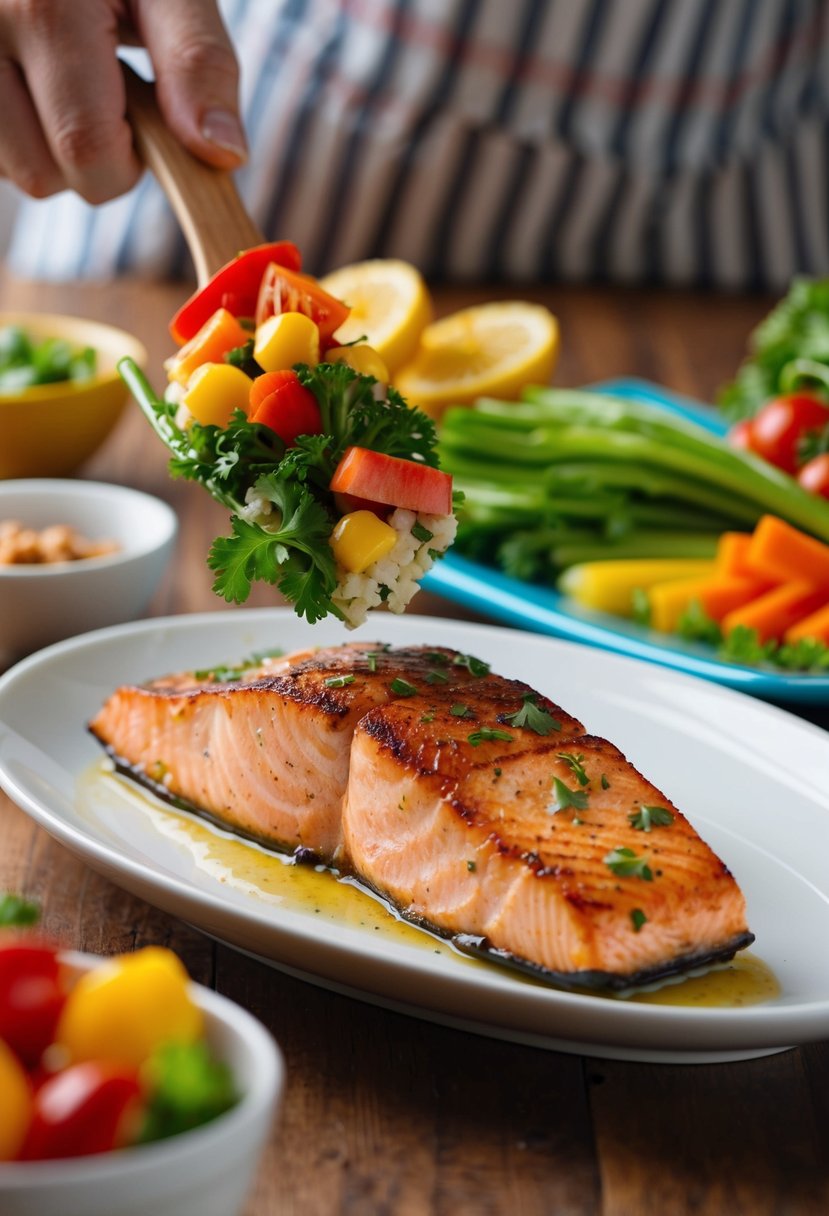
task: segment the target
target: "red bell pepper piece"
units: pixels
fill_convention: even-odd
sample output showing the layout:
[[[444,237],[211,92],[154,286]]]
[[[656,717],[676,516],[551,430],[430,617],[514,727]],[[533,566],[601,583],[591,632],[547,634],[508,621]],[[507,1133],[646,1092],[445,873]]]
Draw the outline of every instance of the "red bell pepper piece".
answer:
[[[430,466],[352,445],[347,448],[334,473],[330,485],[332,492],[352,495],[375,502],[429,514],[448,515],[452,510],[452,477],[448,474]]]
[[[260,245],[243,251],[219,270],[205,285],[194,293],[175,314],[170,323],[170,331],[175,341],[182,344],[192,338],[218,309],[224,307],[237,318],[251,318],[255,316],[260,287],[265,270],[272,262],[293,271],[299,271],[301,266],[300,253],[293,243],[285,241]]]

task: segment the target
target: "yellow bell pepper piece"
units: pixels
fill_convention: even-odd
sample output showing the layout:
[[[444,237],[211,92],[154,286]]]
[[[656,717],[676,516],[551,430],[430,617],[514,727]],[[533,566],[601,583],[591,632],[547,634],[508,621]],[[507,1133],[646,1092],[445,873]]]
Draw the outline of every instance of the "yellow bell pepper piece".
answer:
[[[387,385],[389,381],[389,374],[386,365],[381,357],[375,349],[366,343],[360,343],[352,346],[335,347],[331,348],[326,352],[325,361],[332,363],[344,363],[360,374],[373,377],[383,385]]]
[[[248,413],[251,378],[239,368],[227,363],[206,363],[197,368],[189,380],[181,401],[198,423],[226,427],[234,410],[239,409]]]
[[[0,1109],[0,1162],[13,1160],[21,1148],[31,1121],[33,1102],[31,1085],[22,1065],[10,1047],[0,1039]]]
[[[346,570],[352,573],[361,573],[376,561],[387,555],[396,544],[397,536],[396,530],[380,519],[372,511],[358,510],[345,515],[338,521],[331,535],[330,542],[336,561]]]
[[[173,952],[163,947],[147,947],[134,953],[117,957],[83,975],[69,994],[57,1026],[56,1039],[74,1061],[105,1058],[127,1066],[139,1066],[162,1044],[167,1042],[190,1043],[203,1036],[203,1015],[191,997],[189,979],[183,964]]]
[[[648,590],[648,603],[650,611],[650,627],[659,632],[670,633],[676,632],[679,621],[694,600],[699,600],[711,582],[711,574],[706,574],[667,581],[651,586]]]
[[[266,371],[276,371],[288,369],[300,362],[315,367],[320,358],[320,336],[317,324],[303,313],[287,312],[269,318],[257,327],[254,344],[254,359]]]
[[[569,567],[558,580],[558,589],[585,607],[624,617],[632,616],[633,592],[639,589],[647,590],[656,584],[675,579],[707,576],[714,573],[715,564],[713,560],[693,559],[612,559],[601,561],[589,562]]]

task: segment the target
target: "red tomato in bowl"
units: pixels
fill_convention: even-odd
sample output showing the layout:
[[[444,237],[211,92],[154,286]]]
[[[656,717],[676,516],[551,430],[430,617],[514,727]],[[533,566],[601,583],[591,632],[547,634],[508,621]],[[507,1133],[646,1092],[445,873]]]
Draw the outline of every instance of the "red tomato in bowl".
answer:
[[[143,1107],[142,1093],[137,1071],[101,1061],[84,1061],[59,1071],[43,1083],[34,1096],[32,1120],[21,1153],[22,1160],[38,1160],[81,1156],[108,1151],[123,1146],[131,1140]]]
[[[57,1022],[66,998],[60,979],[59,962],[55,948],[36,940],[11,938],[0,944],[0,1035],[28,1067],[36,1066],[46,1047],[52,1042]]]
[[[814,457],[801,467],[796,479],[804,488],[821,497],[829,499],[829,453],[823,453]]]
[[[815,396],[799,393],[792,393],[775,398],[765,404],[751,421],[749,446],[751,451],[783,470],[795,476],[800,463],[798,452],[799,446],[807,434],[820,431],[829,425],[829,406]]]

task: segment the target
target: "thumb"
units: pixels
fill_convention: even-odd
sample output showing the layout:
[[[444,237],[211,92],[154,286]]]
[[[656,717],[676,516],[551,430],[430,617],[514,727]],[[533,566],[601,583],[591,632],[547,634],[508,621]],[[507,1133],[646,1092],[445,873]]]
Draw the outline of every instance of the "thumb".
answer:
[[[239,67],[231,44],[214,0],[138,0],[133,7],[133,16],[140,38],[149,51],[156,75],[156,92],[162,113],[168,125],[184,146],[201,159],[221,169],[235,169],[247,158],[247,145],[239,114],[238,99]]]

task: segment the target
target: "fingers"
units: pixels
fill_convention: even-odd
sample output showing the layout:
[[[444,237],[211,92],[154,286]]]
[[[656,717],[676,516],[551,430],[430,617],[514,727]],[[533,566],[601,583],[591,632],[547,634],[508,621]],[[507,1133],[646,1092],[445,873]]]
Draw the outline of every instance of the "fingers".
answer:
[[[118,17],[128,16],[150,53],[155,68],[159,103],[167,123],[185,146],[208,163],[230,170],[246,159],[246,143],[238,112],[238,66],[214,0],[67,0],[0,0],[0,173],[37,198],[70,187],[95,204],[130,190],[141,174],[125,112],[124,84],[116,55]]]
[[[181,142],[198,157],[219,168],[234,169],[246,159],[247,148],[238,108],[238,65],[231,45],[213,0],[136,0],[133,10],[138,31],[150,54],[155,69],[158,100],[166,121]]]
[[[63,175],[50,151],[23,77],[17,65],[8,59],[0,60],[0,104],[4,118],[0,126],[0,175],[8,178],[23,192],[37,198],[46,197],[65,188]]]
[[[7,71],[0,87],[0,102],[4,107],[11,94],[24,127],[16,130],[4,121],[3,170],[23,183],[27,175],[18,168],[31,158],[33,142],[38,154],[32,180],[49,184],[39,190],[46,193],[68,186],[95,204],[124,193],[136,182],[142,170],[133,149],[131,131],[125,119],[124,85],[116,56],[117,37],[115,14],[109,0],[74,0],[70,5],[47,0],[0,0],[3,32],[18,63],[31,101],[14,92]],[[49,157],[59,176],[48,166]]]

